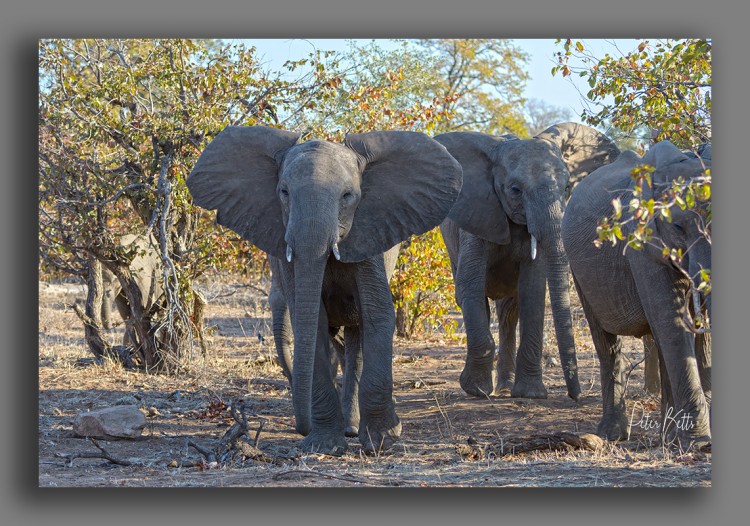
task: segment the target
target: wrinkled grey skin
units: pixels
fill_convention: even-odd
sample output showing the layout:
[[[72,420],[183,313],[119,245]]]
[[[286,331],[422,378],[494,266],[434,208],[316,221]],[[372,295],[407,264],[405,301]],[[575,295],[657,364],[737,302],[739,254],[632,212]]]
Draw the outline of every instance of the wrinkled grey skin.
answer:
[[[329,333],[330,339],[328,359],[332,377],[335,378],[340,366],[343,377],[343,384],[339,394],[345,426],[345,436],[356,437],[359,433],[359,381],[362,369],[362,352],[358,326],[345,318],[336,320],[329,317]],[[280,365],[291,386],[293,378],[292,372],[293,368],[292,338],[293,334],[289,312],[280,282],[281,261],[269,256],[270,265],[272,272],[272,283],[268,301],[272,311],[272,322],[275,345]],[[355,312],[357,308],[353,301],[353,291],[343,291],[348,292],[331,298],[328,310],[335,312]],[[383,257],[388,282],[395,270],[400,244],[388,250]]]
[[[547,398],[547,391],[542,380],[542,356],[545,291],[548,282],[559,351],[569,397],[577,400],[580,394],[569,301],[569,270],[560,235],[560,225],[571,178],[579,178],[616,157],[620,152],[610,140],[592,128],[572,123],[565,123],[548,128],[533,139],[521,140],[511,136],[497,138],[485,134],[460,132],[443,134],[436,137],[463,166],[464,184],[458,201],[440,227],[449,255],[456,288],[456,301],[462,310],[467,336],[467,359],[459,381],[467,394],[483,397],[509,388],[513,397]],[[493,371],[495,344],[489,329],[488,298],[496,301],[500,330],[500,344],[497,360],[497,370]],[[517,360],[515,326],[520,322],[520,341]],[[532,235],[536,240],[536,257],[532,257]]]
[[[663,391],[660,379],[660,364],[657,347],[651,335],[647,334],[642,337],[645,358],[644,363],[644,389],[651,394],[659,394]],[[710,333],[696,334],[695,343],[696,356],[698,360],[699,372],[701,376],[701,383],[705,396],[710,406],[711,400],[711,340]],[[689,157],[699,156],[705,160],[712,160],[711,143],[706,143],[698,147],[697,152],[682,150]],[[702,313],[705,318],[709,315],[704,304]],[[687,273],[690,269],[683,267]]]
[[[298,144],[298,134],[265,127],[227,127],[203,151],[187,182],[195,203],[205,208],[218,210],[217,222],[231,228],[277,260],[278,285],[289,308],[289,317],[294,339],[292,395],[297,430],[304,436],[301,449],[339,454],[346,450],[345,422],[331,373],[329,326],[345,326],[361,348],[362,361],[359,382],[359,440],[368,453],[389,447],[400,436],[401,424],[395,410],[392,392],[392,340],[395,327],[395,315],[382,253],[414,234],[422,233],[441,223],[455,201],[462,182],[460,166],[440,144],[421,133],[392,131],[347,135],[344,144],[313,140]]]
[[[657,169],[652,175],[654,188],[644,190],[644,198],[659,197],[676,177],[692,178],[703,174],[703,164],[710,168],[710,152],[704,160],[683,153],[667,140],[653,145],[643,158],[630,151],[622,153],[617,161],[592,173],[573,190],[562,225],[562,235],[577,290],[582,302],[600,362],[603,404],[603,415],[596,432],[609,440],[627,437],[628,425],[624,397],[626,367],[621,350],[620,334],[638,337],[651,334],[657,347],[661,364],[662,392],[662,414],[670,407],[677,418],[686,415],[692,425],[666,431],[668,441],[675,437],[680,447],[710,441],[709,407],[702,386],[703,377],[710,392],[710,358],[696,356],[696,337],[681,322],[692,310],[691,278],[697,287],[700,268],[710,268],[711,246],[699,229],[711,230],[697,213],[673,207],[671,223],[659,218],[652,220],[653,236],[671,247],[681,248],[685,254],[681,266],[662,256],[660,247],[648,245],[642,250],[624,249],[624,241],[613,246],[607,242],[598,249],[594,244],[597,222],[613,213],[612,200],[618,197],[624,204],[622,221],[630,218],[627,205],[632,197],[633,180],[629,172],[639,164],[649,164]],[[711,316],[711,295],[705,299],[705,311]],[[627,237],[629,222],[622,232]]]
[[[146,237],[135,235],[125,235],[120,238],[120,244],[124,246],[131,246],[134,242],[137,252],[130,265],[131,271],[139,287],[143,300],[143,309],[148,310],[163,295],[163,284],[162,263],[158,243],[153,236]],[[108,329],[112,327],[112,305],[114,304],[126,325],[123,341],[123,346],[132,346],[137,341],[134,330],[130,322],[131,312],[130,306],[119,280],[113,272],[102,265],[102,275],[103,295],[101,316],[104,327]]]

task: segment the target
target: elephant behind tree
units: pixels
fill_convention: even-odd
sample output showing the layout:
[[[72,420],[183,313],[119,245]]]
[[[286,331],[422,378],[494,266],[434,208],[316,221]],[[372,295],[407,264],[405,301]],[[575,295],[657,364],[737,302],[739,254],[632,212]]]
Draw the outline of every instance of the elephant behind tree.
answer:
[[[128,234],[120,237],[120,246],[136,248],[136,253],[130,266],[131,270],[140,290],[143,301],[141,306],[148,311],[159,299],[163,293],[163,281],[162,262],[158,243],[153,236],[146,237],[139,235]],[[104,327],[108,329],[112,327],[112,307],[113,303],[126,325],[123,341],[124,347],[136,345],[137,339],[130,321],[131,317],[130,305],[117,276],[110,270],[103,266],[102,272],[103,295],[101,316]]]
[[[359,417],[358,394],[362,363],[361,344],[356,327],[329,326],[330,345],[328,358],[332,377],[335,378],[340,367],[343,377],[343,385],[339,395],[345,426],[345,435],[351,437],[358,436]],[[291,387],[292,384],[293,356],[292,350],[293,334],[289,312],[280,282],[281,261],[269,255],[269,261],[272,272],[272,282],[269,294],[269,303],[272,313],[272,323],[275,345],[280,366]],[[396,266],[400,245],[396,245],[384,253],[384,261],[387,279],[389,282]],[[335,302],[339,305],[327,307],[335,310],[345,311],[355,306],[346,306],[345,296],[331,297],[331,303]]]
[[[681,264],[663,256],[661,248],[649,243],[641,250],[626,249],[623,240],[597,248],[594,243],[598,221],[613,214],[613,200],[619,198],[622,203],[631,202],[635,182],[630,172],[640,164],[653,165],[652,186],[644,185],[644,199],[658,199],[680,176],[687,180],[701,176],[711,164],[710,154],[704,159],[683,153],[667,140],[653,145],[642,158],[632,151],[623,152],[616,162],[594,172],[574,189],[562,225],[562,235],[577,290],[582,302],[599,359],[602,385],[603,413],[596,432],[609,439],[625,438],[628,433],[628,421],[625,409],[625,364],[621,349],[620,334],[638,337],[652,335],[660,358],[662,387],[662,414],[686,419],[686,424],[670,431],[684,448],[690,443],[710,441],[709,409],[704,389],[710,390],[710,361],[696,355],[696,336],[686,328],[693,298],[691,290],[696,290],[701,269],[711,267],[710,223],[705,221],[704,208],[682,210],[673,207],[671,222],[659,216],[649,219],[654,239],[662,241],[665,246],[682,249],[684,255]],[[632,213],[623,206],[624,238],[633,229]],[[705,298],[705,310],[711,318],[711,295]]]
[[[549,128],[532,139],[520,140],[512,136],[496,137],[481,133],[453,132],[435,136],[461,164],[464,172],[464,183],[458,199],[441,228],[448,251],[456,287],[456,301],[462,310],[467,336],[467,356],[460,383],[465,392],[477,396],[487,396],[509,387],[513,397],[546,398],[547,392],[542,380],[542,350],[546,286],[548,282],[554,323],[568,395],[577,401],[580,392],[569,301],[569,270],[560,235],[560,225],[570,182],[613,160],[620,153],[612,141],[592,128],[572,123],[563,123]],[[500,346],[497,359],[496,379],[493,378],[494,342],[489,326],[489,298],[496,301],[500,325]],[[520,322],[520,343],[516,360],[515,326]]]
[[[195,202],[206,209],[218,209],[217,222],[232,229],[277,260],[278,285],[287,304],[294,341],[292,396],[297,431],[304,435],[303,450],[340,453],[346,449],[344,418],[331,374],[329,327],[345,327],[355,349],[361,349],[361,375],[359,379],[359,439],[367,452],[389,447],[402,433],[392,394],[392,345],[395,317],[383,253],[412,235],[422,233],[441,223],[455,201],[462,183],[461,168],[443,146],[422,133],[398,131],[349,134],[343,144],[317,140],[300,143],[296,133],[265,127],[227,127],[206,147],[186,182]]]

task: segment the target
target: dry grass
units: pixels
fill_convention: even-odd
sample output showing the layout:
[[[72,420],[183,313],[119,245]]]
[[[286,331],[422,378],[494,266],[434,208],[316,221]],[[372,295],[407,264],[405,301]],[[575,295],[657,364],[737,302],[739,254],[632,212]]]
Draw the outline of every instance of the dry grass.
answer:
[[[64,306],[85,297],[81,286],[40,284],[39,321],[39,486],[497,486],[711,486],[711,454],[679,454],[659,447],[656,435],[634,430],[631,440],[594,450],[541,448],[521,453],[512,449],[546,434],[594,432],[600,413],[598,366],[582,313],[573,311],[583,395],[579,403],[567,399],[559,367],[547,368],[544,379],[550,393],[547,401],[496,397],[481,399],[466,396],[457,384],[464,357],[463,344],[436,335],[419,341],[394,341],[394,392],[403,426],[402,438],[391,450],[375,456],[364,456],[356,439],[349,439],[350,450],[339,458],[296,451],[300,437],[294,432],[290,394],[276,361],[266,299],[256,288],[225,285],[218,278],[202,287],[209,299],[206,316],[211,329],[209,354],[202,358],[197,346],[194,360],[181,376],[167,376],[127,370],[114,363],[94,364],[83,340],[83,328],[73,312]],[[136,441],[99,441],[111,456],[132,463],[121,467],[101,458],[77,458],[70,463],[58,455],[97,451],[89,441],[72,435],[72,420],[78,412],[121,403],[136,403],[149,417],[144,436]],[[251,440],[263,420],[258,446],[273,463],[234,456],[210,468],[188,441],[211,448],[233,424],[226,406],[245,404]],[[642,391],[642,365],[635,369],[629,384],[629,399],[658,410],[658,402]],[[642,354],[640,341],[630,339],[624,344],[630,360],[637,361]],[[556,354],[554,331],[550,319],[544,353]]]

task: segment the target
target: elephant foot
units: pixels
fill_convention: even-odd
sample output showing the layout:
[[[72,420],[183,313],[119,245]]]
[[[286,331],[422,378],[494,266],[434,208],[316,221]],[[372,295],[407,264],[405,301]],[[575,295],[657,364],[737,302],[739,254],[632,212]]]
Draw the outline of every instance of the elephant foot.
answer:
[[[610,414],[603,416],[598,425],[596,434],[601,437],[611,441],[624,440],[628,438],[628,423],[626,417],[623,415],[618,415]]]
[[[359,439],[366,454],[376,454],[388,449],[399,439],[402,430],[402,426],[398,417],[392,407],[391,410],[381,417],[370,417],[362,420],[359,432]]]
[[[547,399],[548,395],[547,391],[540,377],[535,377],[533,378],[517,378],[511,390],[511,396],[515,398]]]
[[[662,437],[662,444],[674,452],[682,453],[692,451],[710,450],[711,446],[711,438],[710,434],[702,434],[696,435],[691,433],[678,432],[674,433],[668,433],[667,437]]]
[[[688,415],[681,417],[676,417],[668,415],[662,418],[662,441],[663,445],[675,451],[682,452],[692,451],[710,448],[711,442],[711,434],[709,425],[702,425]]]
[[[492,366],[486,368],[472,367],[466,364],[460,376],[460,383],[461,387],[467,394],[478,397],[487,397],[494,392]]]
[[[503,380],[499,380],[497,385],[493,393],[494,396],[510,396],[514,385],[514,380],[512,376],[511,378]]]
[[[320,453],[335,456],[342,456],[346,451],[348,446],[345,438],[341,435],[328,430],[318,430],[314,429],[301,441],[301,449],[306,452],[313,453]]]

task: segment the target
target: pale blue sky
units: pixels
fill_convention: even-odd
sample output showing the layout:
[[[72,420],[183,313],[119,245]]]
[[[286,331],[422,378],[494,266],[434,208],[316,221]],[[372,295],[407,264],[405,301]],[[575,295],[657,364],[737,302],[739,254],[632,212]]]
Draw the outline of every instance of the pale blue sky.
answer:
[[[561,45],[555,45],[555,38],[549,39],[514,39],[514,43],[530,56],[525,68],[531,77],[527,82],[524,96],[528,99],[540,99],[551,105],[571,109],[574,121],[580,122],[580,116],[583,109],[583,98],[589,87],[585,79],[581,79],[576,75],[564,78],[560,75],[552,76],[551,69],[555,64],[554,53],[563,49]],[[298,39],[257,39],[243,40],[244,44],[255,46],[259,57],[271,68],[277,69],[287,60],[304,58],[313,49],[344,51],[348,46],[348,39]],[[630,52],[637,44],[637,40],[586,39],[585,44],[598,56],[602,56],[606,52],[613,54]],[[389,47],[388,40],[375,40],[383,47]],[[366,44],[369,39],[357,41]]]

